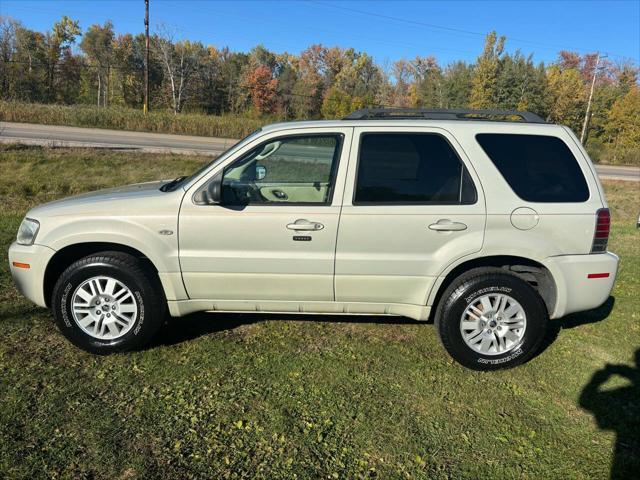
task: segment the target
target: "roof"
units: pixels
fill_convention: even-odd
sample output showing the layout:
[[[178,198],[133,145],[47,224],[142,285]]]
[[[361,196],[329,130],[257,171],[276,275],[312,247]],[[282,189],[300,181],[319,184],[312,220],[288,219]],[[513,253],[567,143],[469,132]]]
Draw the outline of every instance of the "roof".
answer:
[[[339,120],[318,120],[283,122],[272,124],[262,128],[266,131],[295,128],[348,127],[399,126],[423,126],[428,127],[461,125],[459,124],[492,125],[501,124],[515,126],[557,126],[548,123],[534,113],[505,110],[473,110],[465,109],[447,110],[439,109],[435,110],[419,109],[363,109],[358,110]],[[515,117],[519,117],[521,121],[514,120]]]
[[[263,132],[300,128],[316,128],[373,127],[439,127],[454,130],[458,128],[476,127],[480,128],[502,130],[504,126],[514,130],[544,129],[561,128],[559,125],[549,123],[539,124],[535,124],[522,122],[481,120],[463,122],[456,120],[427,120],[419,119],[415,120],[407,119],[400,119],[390,120],[312,120],[281,122],[265,125],[262,129]]]
[[[443,120],[474,121],[515,121],[529,123],[548,123],[536,114],[530,112],[513,110],[483,109],[433,109],[411,108],[379,108],[371,109],[365,108],[353,112],[345,117],[345,120],[402,119],[420,119]]]

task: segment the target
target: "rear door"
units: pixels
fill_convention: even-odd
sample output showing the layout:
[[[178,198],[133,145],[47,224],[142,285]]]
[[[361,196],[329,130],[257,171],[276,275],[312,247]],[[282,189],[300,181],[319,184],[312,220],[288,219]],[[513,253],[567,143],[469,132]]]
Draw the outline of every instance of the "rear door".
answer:
[[[452,135],[444,129],[417,127],[371,127],[355,129],[337,241],[335,287],[337,301],[398,303],[425,305],[428,293],[436,278],[452,261],[482,249],[486,216],[483,193],[478,179],[468,160]]]

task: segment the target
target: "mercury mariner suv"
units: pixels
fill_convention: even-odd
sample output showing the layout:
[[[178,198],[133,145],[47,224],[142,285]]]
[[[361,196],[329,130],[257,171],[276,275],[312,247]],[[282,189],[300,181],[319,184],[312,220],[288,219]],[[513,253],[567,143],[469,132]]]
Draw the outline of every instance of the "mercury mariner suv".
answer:
[[[341,120],[280,123],[257,130],[191,176],[88,193],[38,206],[28,212],[9,251],[10,268],[18,289],[36,305],[51,308],[59,329],[73,344],[95,354],[137,349],[157,332],[168,314],[176,318],[196,311],[309,313],[406,316],[418,320],[433,319],[445,349],[459,364],[482,371],[513,366],[531,358],[541,344],[549,320],[600,306],[609,296],[617,273],[618,257],[607,251],[610,218],[604,193],[587,153],[568,127],[550,124],[528,112],[473,110],[422,110],[368,109],[355,112]]]

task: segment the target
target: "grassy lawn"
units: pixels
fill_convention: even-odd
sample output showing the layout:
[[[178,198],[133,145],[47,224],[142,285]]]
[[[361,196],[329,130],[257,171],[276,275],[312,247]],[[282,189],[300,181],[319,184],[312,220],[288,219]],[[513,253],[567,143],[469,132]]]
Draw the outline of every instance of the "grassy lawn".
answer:
[[[0,242],[2,249],[0,277],[0,478],[409,478],[605,478],[609,477],[617,429],[621,439],[616,460],[620,477],[632,478],[640,469],[638,442],[640,373],[635,369],[635,391],[620,374],[606,381],[606,397],[587,397],[591,409],[600,410],[600,429],[592,414],[580,407],[580,395],[593,376],[608,364],[634,365],[634,355],[640,348],[640,233],[634,227],[640,205],[640,189],[637,183],[605,182],[613,215],[611,249],[623,257],[613,299],[598,310],[555,321],[545,352],[518,369],[487,374],[469,371],[452,362],[439,343],[433,326],[394,318],[201,314],[170,321],[154,344],[142,351],[105,357],[92,356],[73,347],[56,331],[49,312],[33,306],[13,289],[5,253],[26,210],[37,203],[83,191],[131,182],[176,176],[193,170],[206,158],[88,150],[26,148],[0,146]]]

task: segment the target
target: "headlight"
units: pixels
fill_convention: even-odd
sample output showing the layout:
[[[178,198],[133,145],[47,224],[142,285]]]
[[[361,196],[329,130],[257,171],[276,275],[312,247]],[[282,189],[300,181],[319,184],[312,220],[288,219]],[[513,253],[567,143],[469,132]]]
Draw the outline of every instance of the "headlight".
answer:
[[[40,226],[39,222],[35,220],[29,218],[25,218],[22,222],[19,228],[17,235],[17,243],[21,245],[32,245],[34,242]]]

